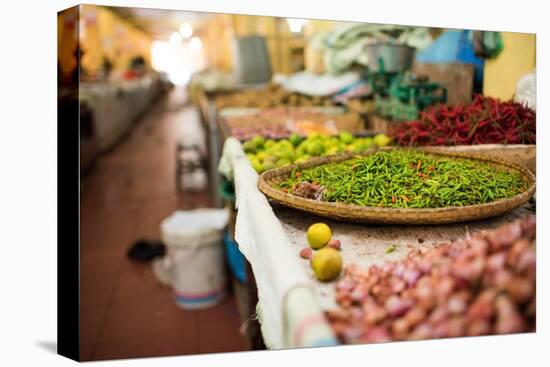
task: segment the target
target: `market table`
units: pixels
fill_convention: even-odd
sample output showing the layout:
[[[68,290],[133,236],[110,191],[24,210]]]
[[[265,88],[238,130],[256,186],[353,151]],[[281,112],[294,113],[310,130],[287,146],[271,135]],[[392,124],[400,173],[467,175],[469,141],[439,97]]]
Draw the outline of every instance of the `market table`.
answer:
[[[226,119],[247,118],[257,116],[258,120],[266,120],[264,113],[277,112],[277,108],[262,109],[256,108],[227,107],[219,108],[216,103],[216,98],[229,92],[223,91],[218,93],[213,92],[209,93],[202,92],[197,95],[199,109],[201,114],[201,120],[207,136],[208,164],[208,170],[210,186],[210,191],[214,207],[222,207],[222,199],[218,191],[221,184],[221,180],[217,171],[217,167],[221,154],[221,147],[225,139],[231,135],[230,128],[227,123]],[[307,107],[291,107],[286,110],[287,116],[283,116],[280,112],[278,118],[272,118],[272,120],[280,119],[286,119],[293,114],[300,114],[304,116],[316,116],[317,119],[322,118],[327,119],[327,116],[335,116],[337,126],[343,126],[347,130],[356,131],[360,130],[361,124],[358,116],[349,116],[344,108],[331,106],[311,106]],[[262,86],[250,86],[247,88],[239,88],[238,90],[252,90],[260,88]],[[252,121],[248,119],[248,125]]]
[[[108,82],[104,81],[89,83],[81,83],[79,87],[80,98],[88,101],[93,114],[94,126],[97,137],[98,149],[101,152],[107,151],[119,140],[130,131],[135,121],[145,112],[152,102],[160,93],[160,81],[157,75],[147,75],[143,77],[135,80],[114,82]]]
[[[272,349],[329,345],[337,345],[338,341],[322,312],[335,307],[334,296],[334,282],[320,283],[315,279],[307,261],[298,256],[300,249],[306,246],[306,232],[309,225],[321,221],[330,225],[335,239],[341,240],[344,265],[356,264],[364,267],[404,258],[410,249],[426,247],[466,236],[473,232],[493,228],[532,212],[531,203],[499,217],[472,222],[433,226],[395,226],[345,223],[316,217],[272,203],[256,188],[258,174],[254,171],[237,139],[229,138],[225,143],[219,170],[229,179],[234,181],[235,187],[237,213],[235,229],[235,238],[240,250],[251,264],[258,290],[258,315],[264,340],[267,347]],[[389,245],[394,245],[395,251],[385,252]]]

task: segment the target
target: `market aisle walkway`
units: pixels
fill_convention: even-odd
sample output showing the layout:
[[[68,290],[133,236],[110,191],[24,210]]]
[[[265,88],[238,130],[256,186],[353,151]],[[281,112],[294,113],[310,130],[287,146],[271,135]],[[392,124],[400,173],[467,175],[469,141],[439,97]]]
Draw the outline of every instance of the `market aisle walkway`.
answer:
[[[136,264],[126,259],[126,251],[132,242],[140,238],[160,239],[159,222],[177,209],[187,209],[208,206],[210,201],[207,190],[197,193],[177,193],[175,181],[175,149],[178,138],[198,124],[198,114],[194,108],[182,104],[182,94],[175,91],[156,104],[148,115],[143,118],[128,137],[110,152],[101,156],[93,170],[82,182],[81,203],[81,268],[80,273],[81,295],[81,359],[88,360],[174,355],[245,350],[245,343],[239,332],[239,320],[234,298],[230,298],[216,308],[192,312],[182,310],[174,304],[171,292],[156,281],[149,264]]]

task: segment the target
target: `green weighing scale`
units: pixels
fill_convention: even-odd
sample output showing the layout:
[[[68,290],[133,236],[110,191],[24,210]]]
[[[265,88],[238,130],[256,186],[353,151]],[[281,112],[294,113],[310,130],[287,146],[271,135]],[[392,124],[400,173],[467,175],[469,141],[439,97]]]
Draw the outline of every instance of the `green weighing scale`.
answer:
[[[376,112],[381,116],[396,121],[405,121],[414,120],[419,117],[419,112],[431,105],[439,103],[445,103],[447,99],[447,89],[440,84],[429,81],[427,77],[413,74],[410,70],[414,56],[415,49],[409,46],[380,43],[366,46],[366,50],[369,55],[369,71],[364,77],[369,81],[374,95]]]

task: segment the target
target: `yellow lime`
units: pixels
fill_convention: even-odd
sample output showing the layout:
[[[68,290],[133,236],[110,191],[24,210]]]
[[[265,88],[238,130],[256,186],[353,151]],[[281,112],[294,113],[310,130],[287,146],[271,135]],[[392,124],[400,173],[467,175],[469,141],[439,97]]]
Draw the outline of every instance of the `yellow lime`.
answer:
[[[264,161],[263,166],[263,171],[267,171],[273,169],[277,167],[275,162],[269,161]]]
[[[290,135],[289,140],[295,147],[299,145],[301,143],[302,139],[302,137],[295,133],[294,133]]]
[[[374,137],[374,143],[379,146],[382,147],[387,145],[391,142],[391,138],[388,136],[384,134],[379,134]]]
[[[265,141],[264,146],[266,149],[270,148],[275,145],[276,141],[271,139]]]
[[[265,142],[265,138],[263,136],[257,135],[258,136],[254,136],[251,140],[254,145],[255,145],[256,149],[259,149],[263,147]]]
[[[289,160],[290,159],[282,158],[276,162],[276,166],[279,167],[285,166],[290,164],[293,163]]]
[[[256,145],[250,140],[248,141],[247,141],[242,144],[243,150],[247,153],[255,153],[256,151]]]
[[[258,152],[256,155],[256,156],[260,162],[263,162],[264,159],[267,155],[267,153],[263,151],[262,152]]]
[[[354,138],[354,136],[350,133],[346,131],[342,131],[339,135],[339,139],[344,143],[346,144],[350,144],[353,142]]]
[[[340,252],[334,248],[326,247],[316,252],[313,256],[311,262],[311,266],[313,270],[316,277],[321,281],[330,281],[336,279],[339,275],[342,269],[343,262],[342,257]]]
[[[265,155],[262,162],[265,164],[267,163],[274,164],[275,164],[278,159],[276,156],[272,155]]]
[[[307,152],[309,155],[318,156],[322,155],[324,152],[324,147],[322,143],[320,142],[313,142],[308,145]]]
[[[263,168],[262,164],[258,158],[254,157],[251,161],[253,168],[259,173],[261,173],[263,170]]]
[[[308,228],[307,235],[307,240],[311,248],[315,249],[319,249],[325,246],[330,240],[332,236],[332,233],[330,228],[327,224],[323,223],[315,223]]]
[[[306,154],[307,155],[303,155],[298,158],[295,162],[297,163],[306,161],[311,158],[310,157],[310,156]]]

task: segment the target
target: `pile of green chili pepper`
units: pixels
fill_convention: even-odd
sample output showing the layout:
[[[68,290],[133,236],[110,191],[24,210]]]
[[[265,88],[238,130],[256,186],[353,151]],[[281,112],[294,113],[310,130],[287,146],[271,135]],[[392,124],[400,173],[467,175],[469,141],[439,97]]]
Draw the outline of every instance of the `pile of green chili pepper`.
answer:
[[[434,208],[480,204],[511,197],[525,190],[527,184],[519,172],[510,172],[498,169],[492,165],[468,159],[436,156],[412,150],[394,150],[392,151],[380,151],[366,157],[358,156],[347,161],[331,163],[307,169],[294,169],[289,178],[275,185],[276,188],[292,193],[298,184],[310,183],[323,189],[322,200],[360,205],[399,208]]]

